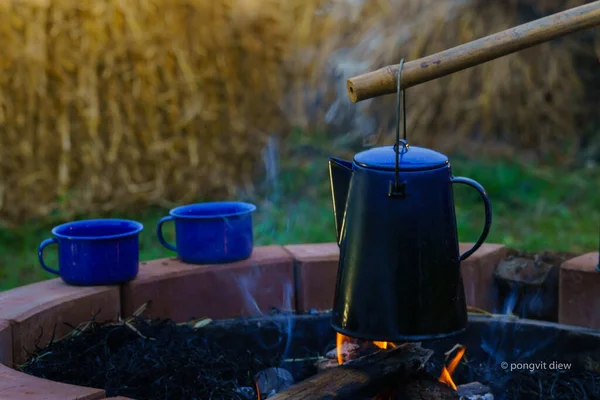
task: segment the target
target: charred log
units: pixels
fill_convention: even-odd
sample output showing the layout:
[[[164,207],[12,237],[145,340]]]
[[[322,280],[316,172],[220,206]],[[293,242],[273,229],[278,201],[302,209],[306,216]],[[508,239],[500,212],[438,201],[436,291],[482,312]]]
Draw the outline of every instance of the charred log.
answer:
[[[337,367],[331,368],[299,383],[271,397],[272,400],[292,400],[309,399],[313,400],[326,399],[354,399],[388,386],[390,380],[399,381],[405,381],[422,369],[433,354],[432,350],[424,349],[417,343],[408,343],[389,350],[381,350],[348,362]]]
[[[399,400],[458,400],[460,397],[457,392],[445,384],[440,382],[428,379],[419,379],[410,382],[404,385],[399,385],[396,390],[395,396],[390,399]]]

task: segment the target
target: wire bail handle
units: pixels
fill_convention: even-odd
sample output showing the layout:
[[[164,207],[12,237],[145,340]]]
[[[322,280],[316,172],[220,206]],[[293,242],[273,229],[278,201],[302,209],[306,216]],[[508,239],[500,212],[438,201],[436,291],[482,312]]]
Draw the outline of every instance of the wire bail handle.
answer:
[[[402,157],[408,150],[409,146],[407,140],[406,104],[406,94],[405,90],[401,90],[401,74],[404,63],[404,59],[402,59],[399,64],[397,80],[397,102],[396,125],[396,139],[393,147],[395,152],[395,178],[390,183],[388,195],[390,197],[405,197],[405,182],[400,182],[399,175]],[[400,138],[401,92],[402,94],[402,98],[403,134],[403,139]],[[400,144],[402,144],[402,148],[400,151]]]

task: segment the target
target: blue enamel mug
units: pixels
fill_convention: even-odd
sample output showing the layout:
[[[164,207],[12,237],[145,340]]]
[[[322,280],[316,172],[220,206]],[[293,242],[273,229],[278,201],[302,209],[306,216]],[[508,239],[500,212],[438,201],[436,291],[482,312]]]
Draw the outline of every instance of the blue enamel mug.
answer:
[[[249,258],[253,249],[253,235],[252,214],[256,209],[256,205],[240,202],[209,202],[182,206],[170,210],[169,215],[162,218],[157,225],[157,235],[160,242],[164,247],[177,253],[180,260],[189,264],[218,264],[234,262]],[[175,221],[175,246],[170,244],[165,240],[162,229],[166,221]]]
[[[52,229],[53,238],[44,240],[40,245],[38,251],[39,262],[45,270],[61,277],[67,284],[84,286],[107,285],[119,284],[132,280],[137,276],[139,269],[139,233],[143,230],[143,226],[140,222],[118,219],[95,219],[71,222],[60,225]],[[58,269],[54,269],[46,265],[43,255],[44,249],[51,244],[58,244]]]

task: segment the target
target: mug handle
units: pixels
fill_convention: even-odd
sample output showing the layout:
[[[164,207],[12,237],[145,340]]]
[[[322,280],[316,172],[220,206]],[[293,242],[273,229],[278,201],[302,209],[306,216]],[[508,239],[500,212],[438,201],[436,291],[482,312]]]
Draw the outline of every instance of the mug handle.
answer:
[[[469,178],[463,177],[454,177],[450,179],[452,183],[460,183],[465,184],[472,187],[478,191],[484,203],[485,209],[485,223],[483,231],[479,238],[473,247],[469,250],[464,253],[460,256],[459,261],[463,261],[473,254],[483,243],[487,237],[489,233],[491,227],[492,221],[492,213],[490,200],[484,188],[477,182]]]
[[[44,270],[56,275],[60,275],[59,271],[56,270],[51,268],[46,265],[43,259],[43,252],[46,247],[53,244],[57,244],[58,240],[56,238],[53,238],[49,239],[45,239],[40,245],[38,249],[38,257],[40,264]]]
[[[174,217],[170,216],[165,216],[159,220],[156,231],[159,242],[166,248],[172,251],[177,252],[177,251],[176,247],[166,242],[166,241],[163,235],[162,228],[163,224],[168,221],[174,220]]]

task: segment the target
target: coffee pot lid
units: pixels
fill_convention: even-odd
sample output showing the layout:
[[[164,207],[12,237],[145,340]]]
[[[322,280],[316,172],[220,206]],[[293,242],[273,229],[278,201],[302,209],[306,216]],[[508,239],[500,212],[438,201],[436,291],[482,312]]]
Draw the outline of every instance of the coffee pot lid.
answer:
[[[414,171],[434,169],[445,166],[449,163],[448,157],[440,153],[433,150],[421,147],[412,146],[406,145],[407,146],[400,145],[400,171]],[[383,146],[370,149],[356,154],[353,161],[360,166],[366,168],[385,170],[394,170],[396,163],[396,151],[395,146]]]

